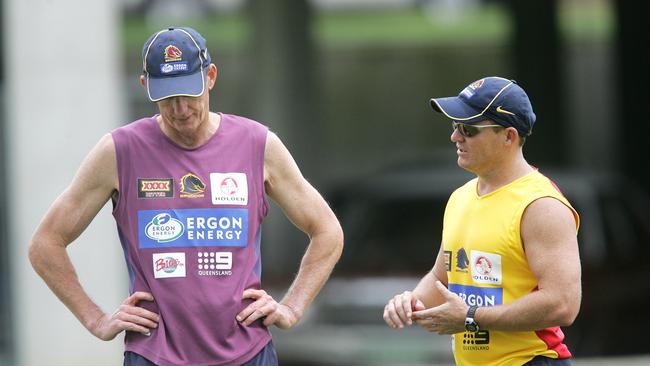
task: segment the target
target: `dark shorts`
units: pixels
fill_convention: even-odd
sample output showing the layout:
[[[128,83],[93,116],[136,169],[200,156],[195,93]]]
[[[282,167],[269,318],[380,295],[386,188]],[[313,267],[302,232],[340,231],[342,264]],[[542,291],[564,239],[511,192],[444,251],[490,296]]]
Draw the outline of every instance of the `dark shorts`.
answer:
[[[252,359],[241,366],[278,366],[277,354],[272,341],[268,341],[270,342]],[[140,355],[129,351],[124,352],[124,366],[156,366],[154,363]]]
[[[570,359],[554,359],[546,357],[541,356],[537,356],[522,366],[570,366],[571,364]]]

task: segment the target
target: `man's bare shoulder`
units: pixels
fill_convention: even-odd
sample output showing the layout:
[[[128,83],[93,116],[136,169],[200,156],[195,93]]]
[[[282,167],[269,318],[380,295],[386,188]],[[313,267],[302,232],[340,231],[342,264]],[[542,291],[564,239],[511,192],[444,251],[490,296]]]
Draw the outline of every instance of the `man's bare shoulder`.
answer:
[[[118,189],[118,173],[116,151],[115,143],[111,134],[108,133],[103,136],[100,139],[88,154],[82,163],[79,170],[72,183],[73,185],[82,184],[87,185],[88,189],[95,188],[112,191]]]
[[[559,219],[562,221],[566,220],[570,222],[574,221],[573,211],[565,204],[557,198],[546,196],[535,200],[528,205],[524,211],[524,215],[522,221],[527,221],[532,218],[536,219],[535,221],[539,220],[544,221],[548,220],[553,221]]]
[[[540,242],[544,243],[561,242],[571,238],[571,242],[575,242],[576,232],[576,223],[575,218],[571,209],[558,199],[553,197],[542,197],[529,204],[525,210],[521,220],[521,234],[525,246],[533,242]]]

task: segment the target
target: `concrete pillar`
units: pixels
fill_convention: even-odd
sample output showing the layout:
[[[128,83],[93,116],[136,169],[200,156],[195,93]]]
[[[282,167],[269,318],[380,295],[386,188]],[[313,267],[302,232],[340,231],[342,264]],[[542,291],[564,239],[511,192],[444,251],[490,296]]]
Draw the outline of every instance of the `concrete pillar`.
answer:
[[[100,137],[123,122],[122,99],[119,90],[121,55],[118,40],[118,2],[107,0],[86,1],[82,0],[55,1],[47,0],[6,0],[3,55],[6,59],[6,124],[8,173],[6,190],[9,198],[9,226],[12,311],[15,364],[20,366],[43,365],[121,365],[122,336],[111,342],[100,341],[88,333],[34,272],[27,258],[27,247],[33,231],[49,206],[69,183],[83,158]],[[95,301],[107,311],[113,311],[127,294],[127,277],[121,250],[108,204],[82,236],[68,248],[83,285]]]

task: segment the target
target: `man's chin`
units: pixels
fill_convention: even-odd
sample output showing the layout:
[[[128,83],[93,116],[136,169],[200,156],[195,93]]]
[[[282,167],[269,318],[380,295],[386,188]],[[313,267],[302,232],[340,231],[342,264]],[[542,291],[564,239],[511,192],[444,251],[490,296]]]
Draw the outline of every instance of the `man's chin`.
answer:
[[[200,125],[200,123],[194,119],[188,119],[184,120],[174,120],[174,125],[175,125],[177,129],[186,131],[197,130]]]
[[[458,158],[457,163],[458,166],[463,169],[471,173],[475,173],[475,171],[471,169],[471,166],[467,164],[468,163],[464,161],[460,158]]]

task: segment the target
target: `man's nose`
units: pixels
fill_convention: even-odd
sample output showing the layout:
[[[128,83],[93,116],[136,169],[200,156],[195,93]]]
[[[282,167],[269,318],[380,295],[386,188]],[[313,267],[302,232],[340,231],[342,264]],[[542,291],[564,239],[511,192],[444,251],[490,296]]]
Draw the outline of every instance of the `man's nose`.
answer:
[[[173,97],[172,100],[172,106],[174,114],[181,115],[183,115],[187,113],[189,109],[189,101],[187,97],[179,96],[177,97]]]
[[[460,141],[464,138],[463,137],[459,131],[457,130],[459,129],[453,129],[452,133],[450,137],[451,142],[455,143]]]

